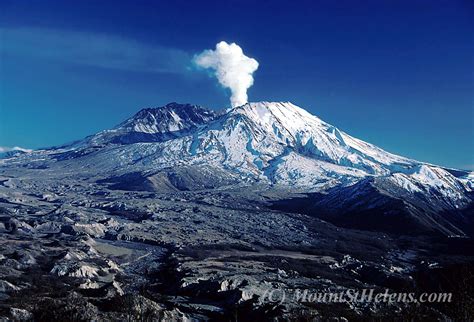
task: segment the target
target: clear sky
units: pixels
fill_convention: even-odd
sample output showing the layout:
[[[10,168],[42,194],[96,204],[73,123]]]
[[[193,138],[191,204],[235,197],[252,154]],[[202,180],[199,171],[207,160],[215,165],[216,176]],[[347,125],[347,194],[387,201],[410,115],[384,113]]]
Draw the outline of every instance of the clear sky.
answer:
[[[420,160],[451,167],[474,169],[474,65],[474,1],[438,0],[310,1],[131,1],[1,0],[0,8],[0,146],[44,147],[68,142],[116,125],[143,107],[160,106],[172,101],[194,103],[217,109],[229,105],[229,93],[205,73],[194,69],[190,61],[194,55],[222,40],[239,44],[247,55],[258,60],[260,66],[255,75],[255,84],[249,91],[250,101],[291,101],[352,135],[375,144],[389,151]]]

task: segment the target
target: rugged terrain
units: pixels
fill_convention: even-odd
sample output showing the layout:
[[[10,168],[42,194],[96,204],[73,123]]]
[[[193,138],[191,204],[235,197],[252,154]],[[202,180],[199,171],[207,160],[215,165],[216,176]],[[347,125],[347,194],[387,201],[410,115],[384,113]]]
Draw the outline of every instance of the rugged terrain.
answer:
[[[473,173],[440,167],[397,156],[353,137],[290,103],[260,102],[218,112],[193,105],[172,103],[163,107],[144,109],[116,127],[67,145],[25,153],[9,153],[0,163],[0,318],[48,320],[59,318],[71,320],[178,319],[183,318],[233,320],[284,318],[295,319],[342,317],[352,320],[392,316],[394,312],[405,318],[466,319],[473,316],[473,237],[474,230]],[[340,303],[327,304],[293,301],[290,295],[300,290],[319,292],[370,288],[403,292],[452,292],[455,300],[451,303],[422,304]],[[273,290],[287,294],[284,301],[273,301],[266,296]]]

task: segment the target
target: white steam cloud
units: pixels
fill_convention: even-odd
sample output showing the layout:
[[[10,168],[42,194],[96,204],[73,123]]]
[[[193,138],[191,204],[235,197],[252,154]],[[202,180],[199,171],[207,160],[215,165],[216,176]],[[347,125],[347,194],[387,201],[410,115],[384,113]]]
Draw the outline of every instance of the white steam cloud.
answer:
[[[206,50],[194,57],[194,61],[199,67],[215,69],[215,75],[222,86],[230,89],[232,94],[230,99],[232,107],[240,106],[248,102],[248,97],[247,92],[248,88],[252,86],[254,81],[252,74],[258,69],[259,64],[255,59],[245,56],[241,47],[234,43],[229,44],[225,41],[221,41],[216,46],[216,50]]]

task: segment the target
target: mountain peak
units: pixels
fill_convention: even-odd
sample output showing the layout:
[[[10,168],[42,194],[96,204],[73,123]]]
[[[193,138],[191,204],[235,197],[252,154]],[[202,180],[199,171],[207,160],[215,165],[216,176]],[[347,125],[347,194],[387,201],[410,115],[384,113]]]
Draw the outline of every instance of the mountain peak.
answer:
[[[261,171],[264,167],[270,167],[275,160],[286,159],[288,152],[312,160],[317,160],[340,166],[348,167],[363,171],[369,174],[386,174],[391,172],[394,166],[405,168],[413,163],[409,160],[386,152],[370,144],[352,137],[290,102],[252,102],[227,110],[224,114],[203,108],[197,105],[172,103],[156,108],[145,108],[112,130],[102,132],[92,137],[91,142],[101,145],[108,143],[130,144],[141,142],[162,142],[183,137],[183,146],[190,144],[184,151],[190,151],[191,157],[200,153],[215,157],[232,166],[239,164],[246,158]]]
[[[131,117],[110,130],[105,130],[87,138],[86,141],[93,145],[102,145],[110,143],[130,144],[140,142],[158,142],[178,137],[187,134],[194,129],[211,121],[217,116],[216,112],[197,105],[172,102],[160,107],[153,107],[143,108]]]
[[[319,127],[325,123],[315,116],[309,113],[303,109],[290,102],[271,102],[264,101],[260,102],[250,102],[236,108],[231,113],[237,114],[242,114],[253,120],[253,121],[269,130],[273,131],[275,129],[275,125],[279,125],[283,127],[293,136],[298,132],[308,127]]]
[[[182,104],[174,102],[165,105],[165,106],[154,108],[145,108],[141,110],[132,117],[120,124],[117,128],[127,129],[129,131],[151,134],[174,132],[192,128],[205,123],[211,120],[215,117],[215,112],[197,105],[187,104]]]

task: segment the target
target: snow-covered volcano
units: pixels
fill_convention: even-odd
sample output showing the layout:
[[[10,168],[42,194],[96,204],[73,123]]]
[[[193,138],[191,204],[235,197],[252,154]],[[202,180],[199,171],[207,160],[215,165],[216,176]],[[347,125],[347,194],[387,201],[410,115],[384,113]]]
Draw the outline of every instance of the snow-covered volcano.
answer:
[[[259,181],[267,183],[297,186],[316,191],[324,187],[351,184],[366,176],[390,176],[405,189],[417,190],[417,183],[450,190],[457,191],[463,188],[471,190],[466,180],[459,180],[447,170],[389,153],[371,144],[353,137],[293,104],[288,102],[261,102],[248,104],[218,113],[195,105],[171,103],[163,107],[144,109],[113,129],[101,132],[65,149],[78,153],[88,150],[88,157],[83,159],[111,171],[150,171],[177,166],[196,165],[217,167],[243,180]]]
[[[293,104],[288,102],[257,102],[219,112],[215,112],[195,105],[171,103],[163,107],[143,109],[135,115],[112,129],[101,132],[76,143],[59,148],[41,151],[3,161],[3,164],[28,163],[46,164],[48,168],[62,168],[64,173],[73,169],[76,174],[92,177],[101,176],[112,177],[121,182],[120,187],[125,190],[128,186],[137,189],[168,189],[189,190],[219,188],[231,185],[258,185],[289,189],[293,191],[316,192],[324,196],[324,201],[318,200],[317,204],[326,209],[333,209],[338,213],[359,206],[365,209],[382,205],[386,208],[386,198],[401,200],[403,210],[407,207],[420,213],[439,213],[464,210],[472,204],[472,175],[464,171],[446,169],[395,155],[366,142],[353,137]],[[458,229],[448,229],[449,233],[462,234]],[[351,204],[341,203],[341,198]],[[339,209],[344,204],[345,209]]]
[[[291,103],[279,103],[261,102],[247,104],[221,113],[217,113],[195,105],[183,105],[172,103],[160,108],[143,109],[134,116],[111,130],[104,131],[81,142],[78,147],[104,146],[113,147],[125,153],[129,150],[134,153],[136,149],[128,145],[135,143],[142,149],[141,158],[150,155],[154,160],[145,159],[153,163],[160,162],[159,157],[166,157],[167,166],[184,160],[193,164],[203,162],[221,165],[245,175],[262,179],[267,179],[274,183],[284,183],[281,177],[275,176],[276,171],[286,165],[297,162],[302,162],[288,179],[293,178],[292,184],[303,184],[308,181],[303,172],[308,166],[335,172],[351,173],[356,176],[373,175],[380,175],[412,168],[417,162],[386,152],[375,146],[352,137]],[[133,157],[125,158],[130,161],[127,165],[140,165]]]

